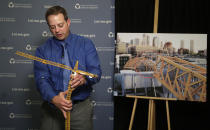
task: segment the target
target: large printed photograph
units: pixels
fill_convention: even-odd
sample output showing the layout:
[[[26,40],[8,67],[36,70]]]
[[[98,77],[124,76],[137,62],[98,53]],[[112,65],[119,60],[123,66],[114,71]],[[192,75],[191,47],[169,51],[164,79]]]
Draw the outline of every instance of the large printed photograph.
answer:
[[[134,95],[139,96],[154,97],[175,98],[178,100],[195,101],[206,102],[207,80],[206,78],[207,74],[207,34],[176,34],[154,33],[119,33],[118,32],[116,42],[115,68],[114,81],[114,96],[119,96]]]

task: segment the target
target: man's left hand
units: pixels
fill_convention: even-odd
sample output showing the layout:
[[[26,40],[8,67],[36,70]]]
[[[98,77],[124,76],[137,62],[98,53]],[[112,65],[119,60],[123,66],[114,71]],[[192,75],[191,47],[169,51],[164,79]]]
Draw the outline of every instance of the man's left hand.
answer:
[[[82,75],[77,73],[76,75],[71,74],[71,87],[73,88],[77,88],[77,87],[82,85],[86,83],[86,82],[85,76]]]

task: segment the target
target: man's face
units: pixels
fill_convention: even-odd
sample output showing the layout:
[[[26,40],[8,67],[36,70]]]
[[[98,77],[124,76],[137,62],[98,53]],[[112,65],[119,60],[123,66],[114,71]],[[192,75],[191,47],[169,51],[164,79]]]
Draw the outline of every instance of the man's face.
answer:
[[[70,26],[70,19],[67,20],[67,22],[64,18],[63,14],[60,13],[56,15],[49,15],[48,18],[48,25],[50,30],[55,37],[59,40],[63,40],[67,38],[69,34],[70,30],[69,28]]]

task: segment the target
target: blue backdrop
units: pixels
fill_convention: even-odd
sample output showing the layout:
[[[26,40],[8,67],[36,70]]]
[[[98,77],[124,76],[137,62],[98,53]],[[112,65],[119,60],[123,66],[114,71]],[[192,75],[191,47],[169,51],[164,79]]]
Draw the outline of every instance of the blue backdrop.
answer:
[[[60,5],[67,9],[68,15],[71,19],[71,32],[91,39],[94,43],[97,49],[100,58],[102,70],[102,77],[100,82],[93,87],[92,97],[95,110],[93,118],[94,120],[94,130],[109,130],[113,129],[113,124],[114,118],[113,114],[114,108],[112,96],[112,82],[114,66],[114,48],[115,42],[114,33],[114,12],[115,8],[114,4],[114,0],[44,0],[40,1],[34,0],[4,0],[0,2],[0,83],[0,130],[38,130],[40,123],[40,107],[42,100],[36,89],[33,72],[33,61],[16,55],[14,54],[17,50],[34,55],[36,48],[42,44],[52,35],[49,30],[44,17],[45,11],[50,7],[54,5]]]

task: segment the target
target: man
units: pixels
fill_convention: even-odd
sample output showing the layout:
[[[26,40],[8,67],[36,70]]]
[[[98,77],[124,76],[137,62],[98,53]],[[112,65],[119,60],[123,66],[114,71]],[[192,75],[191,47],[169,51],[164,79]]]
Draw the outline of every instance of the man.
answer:
[[[80,130],[92,130],[93,126],[92,122],[93,108],[91,101],[89,98],[92,88],[91,86],[99,81],[101,76],[101,72],[99,60],[97,52],[92,41],[86,38],[77,35],[70,32],[70,24],[71,22],[67,15],[65,9],[59,6],[55,6],[50,8],[46,11],[45,17],[50,30],[54,37],[49,38],[46,43],[39,47],[36,51],[36,56],[44,59],[67,65],[73,68],[77,60],[79,63],[78,69],[81,70],[98,75],[98,78],[92,78],[77,73],[76,76],[72,76],[71,71],[60,68],[50,65],[43,64],[39,62],[35,61],[34,64],[34,71],[37,88],[41,95],[44,101],[42,105],[42,115],[41,126],[40,130],[64,130],[64,125],[67,111],[71,111],[71,130],[77,129]],[[71,81],[71,87],[75,89],[72,94],[71,101],[64,99],[67,94],[67,88],[70,79]]]

